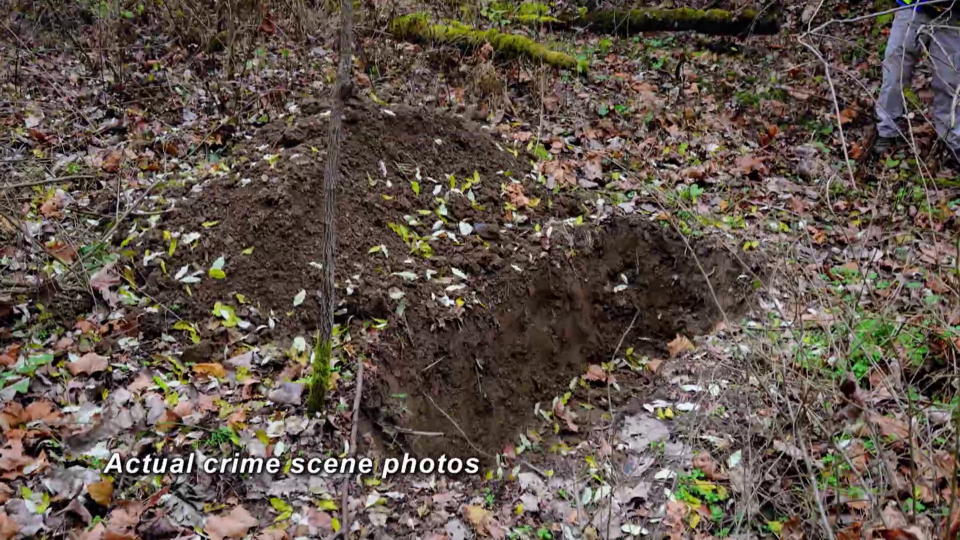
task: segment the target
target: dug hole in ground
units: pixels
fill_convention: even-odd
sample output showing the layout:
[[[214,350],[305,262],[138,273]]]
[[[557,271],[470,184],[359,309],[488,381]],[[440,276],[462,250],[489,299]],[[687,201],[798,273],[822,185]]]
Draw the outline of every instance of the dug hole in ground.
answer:
[[[630,346],[637,373],[620,381],[619,401],[652,391],[639,358],[667,358],[669,341],[706,333],[724,317],[742,313],[752,287],[752,271],[724,250],[688,245],[663,221],[616,217],[610,207],[584,221],[588,208],[574,194],[532,200],[531,165],[500,146],[477,123],[405,107],[387,110],[353,101],[348,111],[336,216],[338,293],[339,356],[367,361],[369,387],[364,389],[361,452],[383,455],[406,452],[420,456],[475,456],[480,449],[487,464],[536,422],[535,410],[546,412],[558,433],[544,433],[542,444],[575,444],[581,432],[576,419],[584,410],[553,402],[578,387],[604,387],[608,377],[599,365],[611,362],[618,347]],[[322,113],[268,125],[234,151],[242,165],[229,176],[204,183],[185,196],[178,212],[155,229],[153,252],[168,250],[173,237],[198,239],[177,246],[164,272],[157,263],[141,269],[156,296],[176,305],[181,318],[206,320],[214,304],[229,305],[235,317],[251,324],[245,330],[221,320],[201,330],[201,342],[183,354],[197,360],[236,350],[237,343],[268,348],[224,360],[228,370],[259,368],[260,377],[280,381],[301,380],[307,369],[305,354],[292,355],[300,361],[284,362],[282,354],[298,336],[309,345],[316,322],[323,226],[319,219],[327,116]],[[225,279],[205,279],[184,296],[184,277],[203,274],[222,257]],[[177,319],[163,311],[149,324],[168,332]],[[606,396],[596,395],[598,416],[607,411]],[[178,280],[172,272],[187,267]]]

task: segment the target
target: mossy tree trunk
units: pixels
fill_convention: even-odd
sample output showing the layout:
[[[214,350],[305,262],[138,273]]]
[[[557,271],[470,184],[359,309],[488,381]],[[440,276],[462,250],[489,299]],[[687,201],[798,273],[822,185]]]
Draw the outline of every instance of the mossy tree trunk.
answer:
[[[668,9],[601,10],[589,12],[575,19],[563,20],[568,24],[578,26],[587,26],[593,32],[628,35],[652,31],[693,31],[705,34],[718,35],[731,35],[750,34],[767,35],[779,33],[779,23],[775,18],[763,15],[751,9],[735,12],[717,9],[701,10],[690,8]]]
[[[557,68],[575,70],[585,70],[587,65],[568,54],[552,50],[542,44],[523,36],[499,32],[493,29],[482,31],[455,21],[450,21],[446,24],[435,24],[431,22],[428,15],[421,13],[415,13],[393,19],[388,28],[396,38],[417,42],[429,42],[452,45],[467,49],[472,49],[489,43],[498,55],[509,58],[525,57]]]
[[[321,241],[323,264],[323,278],[321,286],[319,333],[314,349],[313,370],[309,391],[308,408],[309,413],[317,413],[324,407],[330,371],[333,337],[335,298],[334,274],[335,270],[336,238],[334,219],[336,207],[335,192],[339,177],[340,150],[345,99],[351,87],[351,70],[353,50],[353,0],[342,0],[340,19],[340,47],[338,68],[331,98],[332,105],[323,182],[323,202],[321,220],[324,226],[324,232]]]

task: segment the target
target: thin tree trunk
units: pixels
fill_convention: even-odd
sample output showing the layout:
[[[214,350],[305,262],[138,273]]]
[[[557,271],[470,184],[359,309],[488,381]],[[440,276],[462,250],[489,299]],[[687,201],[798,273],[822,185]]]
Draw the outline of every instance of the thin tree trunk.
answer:
[[[324,201],[321,218],[324,225],[324,233],[321,239],[323,258],[323,279],[321,286],[319,337],[313,360],[313,373],[308,401],[308,410],[312,413],[319,412],[324,405],[329,375],[329,367],[332,351],[335,301],[334,275],[335,269],[336,237],[334,224],[335,208],[335,193],[339,178],[339,169],[344,103],[351,87],[351,71],[353,48],[353,0],[342,0],[340,19],[340,48],[338,68],[331,98],[332,106],[323,182],[323,195]]]

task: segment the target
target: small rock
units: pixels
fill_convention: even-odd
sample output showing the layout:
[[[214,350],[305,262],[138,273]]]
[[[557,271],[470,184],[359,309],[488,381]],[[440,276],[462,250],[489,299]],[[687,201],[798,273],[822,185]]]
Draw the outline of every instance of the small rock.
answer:
[[[500,238],[500,231],[498,226],[484,223],[475,223],[474,228],[475,232],[482,238],[486,240],[495,240]]]
[[[300,405],[303,385],[298,383],[291,383],[287,382],[280,385],[270,392],[268,399],[272,402],[279,404],[292,405]]]
[[[543,481],[536,473],[528,472],[518,473],[518,480],[522,490],[528,492],[538,493],[544,491],[546,487]]]
[[[627,445],[629,451],[639,453],[648,452],[651,444],[669,439],[670,433],[666,425],[656,418],[643,414],[639,414],[632,416],[626,417],[619,433],[620,440]]]
[[[464,540],[469,536],[469,532],[463,522],[458,519],[454,519],[445,524],[444,530],[451,540]]]
[[[820,156],[820,152],[817,148],[808,145],[804,145],[797,148],[796,152],[799,158],[796,171],[797,175],[804,180],[811,181],[821,176],[827,167]]]

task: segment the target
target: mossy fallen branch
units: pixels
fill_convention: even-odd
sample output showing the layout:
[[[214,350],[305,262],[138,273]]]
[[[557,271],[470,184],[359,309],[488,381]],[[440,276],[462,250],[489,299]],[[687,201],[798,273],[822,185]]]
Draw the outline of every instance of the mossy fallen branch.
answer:
[[[563,21],[575,25],[588,25],[591,31],[595,32],[627,35],[651,31],[693,31],[705,34],[718,35],[735,35],[746,34],[769,35],[779,33],[779,23],[774,17],[758,17],[757,12],[751,9],[735,12],[717,9],[703,10],[689,8],[671,9],[600,10],[584,13],[577,18]]]
[[[587,62],[580,61],[568,54],[551,50],[542,44],[523,36],[503,33],[493,29],[482,31],[455,21],[449,21],[445,24],[433,24],[427,15],[422,13],[416,13],[392,19],[388,29],[395,37],[409,41],[447,44],[470,49],[489,43],[498,55],[509,58],[525,57],[554,67],[585,72],[587,68]]]

